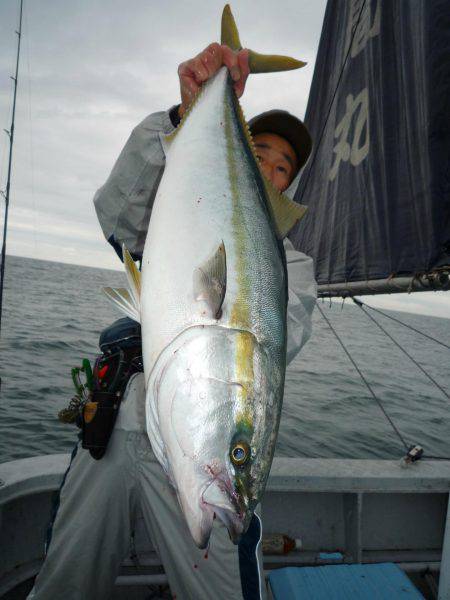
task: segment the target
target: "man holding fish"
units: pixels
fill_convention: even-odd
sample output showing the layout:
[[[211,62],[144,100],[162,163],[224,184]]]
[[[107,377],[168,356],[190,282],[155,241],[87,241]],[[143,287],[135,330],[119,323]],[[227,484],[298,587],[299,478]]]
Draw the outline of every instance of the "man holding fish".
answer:
[[[272,460],[281,409],[285,367],[309,338],[316,291],[311,259],[296,251],[285,236],[305,210],[289,198],[295,191],[298,173],[310,154],[311,140],[303,122],[283,111],[270,111],[251,120],[249,134],[236,97],[242,96],[249,73],[296,68],[302,63],[283,57],[266,57],[241,48],[231,11],[226,6],[222,24],[222,44],[210,44],[203,52],[178,67],[182,103],[166,112],[151,115],[135,128],[105,185],[96,193],[95,205],[105,236],[125,260],[130,290],[106,288],[109,296],[128,316],[141,322],[145,374],[138,373],[129,380],[106,455],[96,462],[86,450],[76,447],[61,490],[59,508],[54,520],[46,559],[29,599],[101,600],[111,597],[118,568],[127,552],[136,520],[142,516],[145,527],[163,563],[173,596],[179,599],[265,598],[261,548],[261,524],[257,512]],[[142,261],[142,279],[131,258]]]

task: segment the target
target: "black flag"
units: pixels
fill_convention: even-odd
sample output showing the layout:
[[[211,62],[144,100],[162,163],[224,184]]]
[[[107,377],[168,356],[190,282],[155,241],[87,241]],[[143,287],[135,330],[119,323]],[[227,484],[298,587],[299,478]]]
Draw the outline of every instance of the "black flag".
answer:
[[[392,276],[421,274],[450,263],[450,34],[450,13],[448,0],[349,0],[344,2],[328,1],[305,121],[310,130],[314,145],[312,155],[301,177],[296,199],[309,207],[307,215],[290,236],[295,246],[315,259],[317,280],[320,284],[383,279]]]

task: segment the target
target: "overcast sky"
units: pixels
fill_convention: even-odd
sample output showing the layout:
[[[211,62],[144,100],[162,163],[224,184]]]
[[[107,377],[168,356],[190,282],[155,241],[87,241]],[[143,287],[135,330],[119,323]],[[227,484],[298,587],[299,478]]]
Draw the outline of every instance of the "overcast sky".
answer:
[[[121,268],[121,264],[103,237],[92,204],[93,193],[103,184],[132,128],[149,113],[169,107],[179,101],[177,65],[193,56],[209,43],[218,39],[223,0],[181,2],[177,0],[77,0],[68,3],[51,0],[25,0],[16,126],[8,247],[9,254],[101,267]],[[247,117],[274,107],[284,108],[302,117],[305,112],[325,7],[325,0],[289,0],[252,2],[236,0],[231,3],[244,45],[259,51],[289,54],[309,63],[305,68],[291,73],[253,76],[249,80],[242,102]],[[19,0],[0,0],[0,127],[9,130],[12,95],[10,75],[14,73]],[[372,305],[450,317],[450,294],[435,293],[372,298]],[[0,146],[0,186],[5,188],[8,142],[4,133]]]

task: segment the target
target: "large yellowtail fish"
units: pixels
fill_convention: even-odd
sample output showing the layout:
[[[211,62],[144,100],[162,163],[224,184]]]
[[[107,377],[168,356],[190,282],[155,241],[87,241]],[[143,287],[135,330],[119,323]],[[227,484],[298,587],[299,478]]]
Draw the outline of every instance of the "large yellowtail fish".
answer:
[[[146,391],[146,425],[154,453],[173,484],[194,541],[201,549],[207,546],[215,514],[227,525],[232,541],[237,544],[263,494],[272,461],[281,412],[286,364],[286,328],[287,278],[282,239],[303,214],[305,208],[283,196],[263,177],[256,159],[251,137],[227,70],[224,66],[205,84],[175,132],[166,139],[166,167],[154,202],[142,263],[142,279],[128,253],[124,252],[130,290],[105,290],[128,315],[141,321]],[[304,65],[287,57],[265,56],[251,52],[249,61],[251,72],[286,70]],[[235,50],[241,47],[234,19],[227,4],[222,17],[222,41]]]

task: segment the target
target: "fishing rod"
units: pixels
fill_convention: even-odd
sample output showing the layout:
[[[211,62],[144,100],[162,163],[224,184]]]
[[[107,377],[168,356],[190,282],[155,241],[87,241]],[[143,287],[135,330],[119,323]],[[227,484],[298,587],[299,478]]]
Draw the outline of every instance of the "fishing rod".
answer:
[[[3,233],[3,239],[1,255],[0,284],[0,337],[1,335],[1,327],[3,308],[3,298],[6,252],[6,242],[9,206],[13,149],[15,113],[18,82],[20,51],[22,28],[23,0],[20,0],[20,5],[19,28],[16,32],[18,39],[16,63],[15,76],[10,76],[14,83],[14,89],[12,113],[11,124],[9,131],[5,130],[9,138],[10,143],[9,148],[9,160],[6,186],[5,190],[0,191],[5,200],[4,224]],[[1,386],[1,378],[0,383]]]

